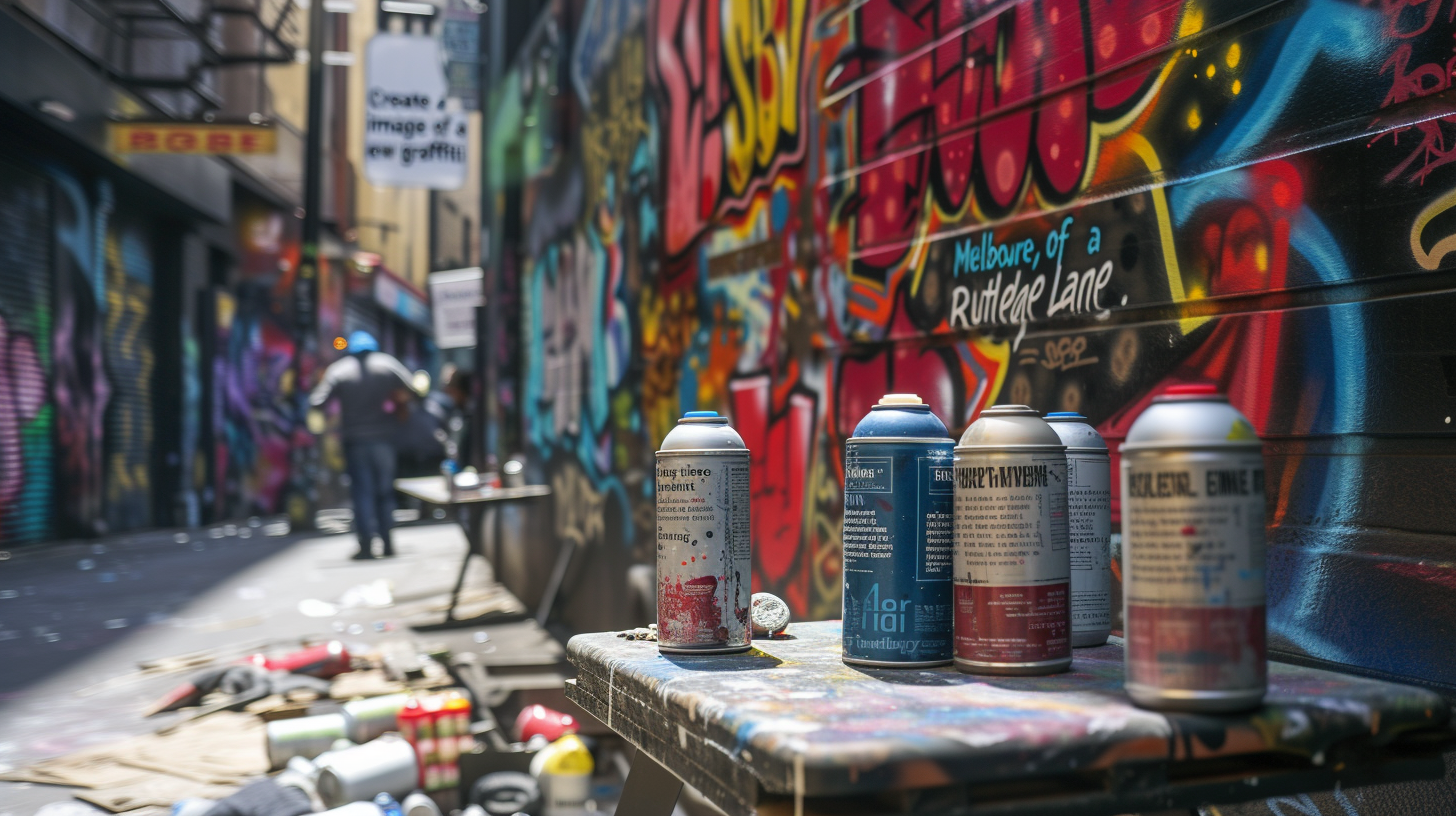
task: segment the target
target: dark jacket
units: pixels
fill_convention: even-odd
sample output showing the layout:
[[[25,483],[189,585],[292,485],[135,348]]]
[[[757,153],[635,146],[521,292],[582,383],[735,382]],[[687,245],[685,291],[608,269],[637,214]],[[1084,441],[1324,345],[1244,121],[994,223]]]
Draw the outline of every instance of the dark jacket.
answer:
[[[346,356],[330,365],[310,397],[310,405],[320,407],[335,397],[340,401],[342,433],[345,442],[392,441],[399,435],[401,423],[398,418],[400,391],[412,393],[410,381],[412,375],[396,358],[383,352],[371,351]]]

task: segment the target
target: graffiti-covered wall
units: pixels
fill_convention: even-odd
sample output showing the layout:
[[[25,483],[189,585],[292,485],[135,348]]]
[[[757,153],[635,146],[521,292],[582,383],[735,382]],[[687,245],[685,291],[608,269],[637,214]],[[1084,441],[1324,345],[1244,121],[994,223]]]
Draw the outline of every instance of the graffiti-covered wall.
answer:
[[[51,190],[43,176],[8,163],[0,163],[0,359],[6,361],[0,367],[0,546],[50,537],[54,529],[53,509],[55,456],[52,442],[56,408],[48,394],[52,369],[50,259],[52,246],[49,239]]]
[[[0,162],[0,549],[58,539],[88,537],[171,524],[192,524],[284,510],[290,492],[288,451],[311,443],[294,404],[292,330],[278,319],[292,280],[275,281],[295,261],[278,229],[259,228],[257,219],[238,219],[253,232],[240,231],[237,281],[225,290],[208,289],[206,246],[190,259],[195,268],[179,269],[184,227],[161,219],[159,203],[119,177],[93,173],[21,150],[29,162]],[[200,297],[207,303],[203,315],[188,316],[194,309],[163,308]],[[322,328],[338,333],[337,296]],[[226,281],[228,256],[220,252],[215,282]]]
[[[494,98],[514,119],[496,127],[523,178],[507,179],[520,202],[512,260],[522,272],[520,420],[526,447],[557,491],[556,534],[651,564],[652,451],[683,410],[726,411],[753,451],[755,588],[780,593],[800,616],[838,616],[843,439],[883,392],[914,391],[926,398],[957,435],[985,405],[1007,402],[1086,413],[1115,446],[1147,401],[1168,383],[1214,380],[1266,439],[1270,480],[1271,640],[1283,651],[1456,686],[1448,634],[1456,622],[1456,555],[1452,415],[1456,413],[1456,297],[1449,293],[1456,256],[1456,113],[1450,97],[1456,0],[1120,0],[862,0],[558,0]]]

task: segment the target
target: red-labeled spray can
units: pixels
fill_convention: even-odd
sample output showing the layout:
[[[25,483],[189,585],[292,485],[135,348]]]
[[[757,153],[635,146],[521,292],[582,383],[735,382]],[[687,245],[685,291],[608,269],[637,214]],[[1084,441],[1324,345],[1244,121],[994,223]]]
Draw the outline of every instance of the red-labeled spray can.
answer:
[[[957,668],[968,673],[1002,675],[1038,675],[1065,671],[1071,664],[1070,611],[1070,557],[1067,515],[1067,450],[1056,432],[1032,409],[1017,404],[987,407],[968,428],[954,451],[954,658]]]
[[[744,652],[752,646],[749,619],[751,592],[750,454],[740,435],[729,426],[727,419],[711,411],[689,411],[665,438],[657,454],[655,475],[658,602],[658,645],[661,652],[702,654]]]
[[[1192,384],[1169,387],[1134,421],[1120,450],[1127,691],[1135,703],[1149,708],[1208,712],[1239,711],[1259,706],[1266,691],[1265,475],[1261,444],[1251,423],[1210,385]]]

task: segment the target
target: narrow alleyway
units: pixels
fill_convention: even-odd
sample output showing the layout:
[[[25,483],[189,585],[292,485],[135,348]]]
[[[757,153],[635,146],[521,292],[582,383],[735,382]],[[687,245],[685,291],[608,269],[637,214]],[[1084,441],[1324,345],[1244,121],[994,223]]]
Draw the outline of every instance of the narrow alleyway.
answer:
[[[356,545],[351,535],[293,535],[282,522],[130,536],[102,543],[72,544],[15,554],[0,564],[0,770],[152,730],[178,714],[142,719],[143,708],[187,677],[189,672],[143,675],[138,663],[207,650],[226,661],[275,644],[297,644],[302,637],[339,638],[353,649],[407,635],[401,616],[439,604],[451,587],[466,541],[455,525],[408,526],[395,531],[399,557],[362,563],[348,560]],[[28,816],[46,803],[71,799],[68,788],[0,782],[0,816]],[[466,628],[426,636],[486,652],[495,648],[486,630]],[[486,581],[484,561],[473,559],[469,587]]]

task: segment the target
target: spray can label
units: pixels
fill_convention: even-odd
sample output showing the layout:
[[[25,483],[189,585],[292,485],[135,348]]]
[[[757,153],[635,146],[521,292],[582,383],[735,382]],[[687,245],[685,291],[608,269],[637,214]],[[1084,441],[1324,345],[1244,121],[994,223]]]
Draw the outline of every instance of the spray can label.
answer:
[[[843,620],[844,659],[878,663],[948,662],[951,658],[951,594],[953,531],[953,445],[948,438],[942,446],[918,443],[858,443],[852,440],[846,444],[843,546],[845,582]]]
[[[1156,688],[1204,690],[1238,690],[1263,687],[1265,680],[1265,542],[1264,538],[1265,472],[1260,454],[1124,456],[1122,504],[1126,534],[1124,543],[1128,681]]]
[[[747,453],[695,453],[676,455],[659,453],[656,468],[656,520],[657,528],[659,645],[669,647],[715,649],[747,646],[750,641],[749,616],[751,594],[750,503],[749,460]]]
[[[1062,659],[1070,656],[1069,575],[1065,454],[1009,453],[959,457],[955,467],[955,657],[977,663],[1032,663]]]
[[[1071,616],[1073,633],[1086,632],[1105,632],[1110,626],[1111,585],[1109,539],[1111,523],[1110,502],[1110,486],[1111,476],[1108,456],[1068,452],[1067,509],[1071,564]]]

